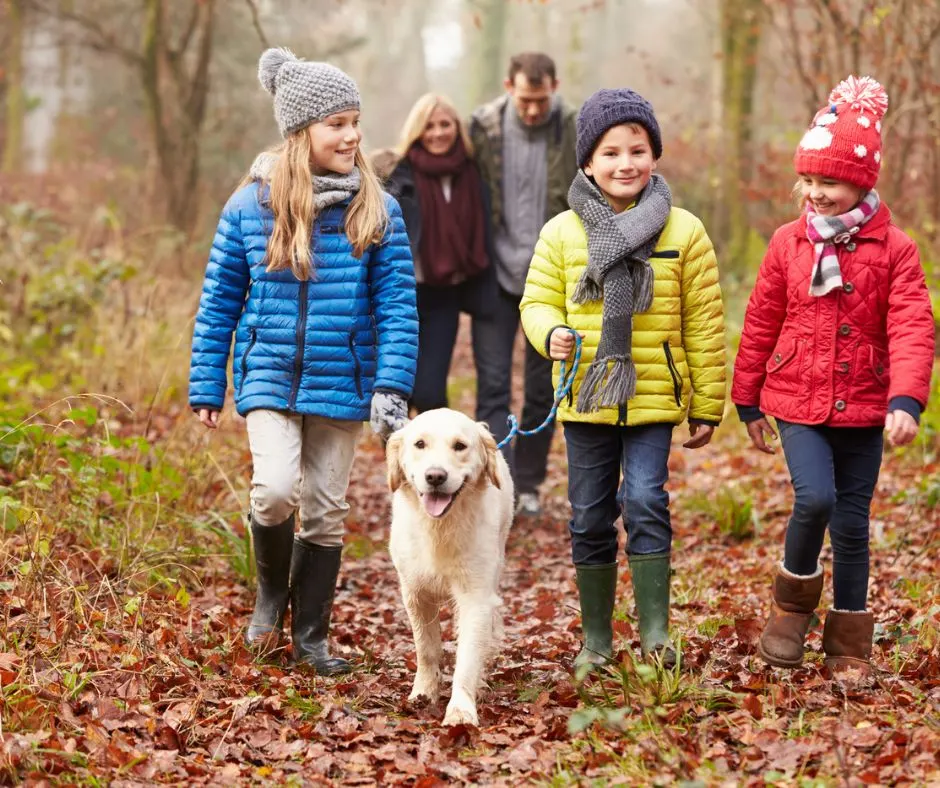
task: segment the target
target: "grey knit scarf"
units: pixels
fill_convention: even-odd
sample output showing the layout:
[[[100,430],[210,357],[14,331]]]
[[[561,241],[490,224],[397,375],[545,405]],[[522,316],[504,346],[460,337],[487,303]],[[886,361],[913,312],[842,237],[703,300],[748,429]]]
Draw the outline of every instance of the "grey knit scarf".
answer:
[[[649,260],[671,210],[671,192],[665,180],[655,173],[632,208],[616,215],[598,188],[580,169],[568,191],[568,204],[584,224],[588,241],[588,264],[572,296],[575,304],[603,299],[601,336],[595,357],[581,384],[577,410],[584,413],[623,405],[636,394],[636,370],[632,357],[632,315],[649,309],[653,300],[654,276]]]
[[[326,175],[314,175],[312,184],[314,191],[315,212],[319,213],[325,208],[350,198],[359,191],[361,183],[361,175],[358,167],[354,167],[349,173],[344,175],[333,173]],[[262,182],[269,182],[275,165],[279,157],[279,153],[275,151],[264,151],[257,156],[249,171],[249,177]]]

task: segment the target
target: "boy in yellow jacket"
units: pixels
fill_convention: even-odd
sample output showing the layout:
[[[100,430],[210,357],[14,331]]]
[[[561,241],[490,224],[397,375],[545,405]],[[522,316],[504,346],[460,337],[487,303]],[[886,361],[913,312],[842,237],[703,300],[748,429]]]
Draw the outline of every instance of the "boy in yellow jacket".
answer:
[[[600,90],[584,103],[577,120],[577,156],[580,168],[567,195],[570,208],[544,225],[529,270],[520,309],[525,333],[535,348],[556,362],[570,357],[574,343],[571,328],[584,339],[580,367],[570,398],[559,408],[558,419],[563,422],[569,468],[570,532],[581,605],[584,646],[575,663],[601,663],[613,655],[612,617],[617,583],[617,519],[623,512],[643,656],[655,655],[667,667],[675,664],[676,656],[668,635],[671,528],[667,494],[668,460],[673,428],[688,416],[691,434],[685,448],[706,446],[724,411],[726,365],[723,311],[714,249],[699,218],[672,205],[669,186],[655,171],[662,149],[660,129],[650,103],[630,89]]]

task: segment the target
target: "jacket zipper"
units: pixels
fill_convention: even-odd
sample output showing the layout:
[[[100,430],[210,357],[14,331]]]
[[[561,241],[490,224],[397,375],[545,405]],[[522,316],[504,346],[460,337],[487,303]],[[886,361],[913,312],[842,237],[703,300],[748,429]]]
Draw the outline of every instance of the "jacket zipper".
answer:
[[[673,381],[674,395],[677,407],[681,407],[681,379],[675,364],[668,341],[664,341],[663,346],[670,375]]]
[[[302,375],[307,316],[307,300],[308,280],[300,282],[299,301],[299,313],[296,331],[296,347],[294,363],[294,373],[288,406],[292,411],[295,406]]]
[[[249,334],[249,343],[243,355],[241,363],[241,380],[239,386],[239,395],[240,395],[244,386],[247,374],[247,362],[249,354],[253,348],[256,341],[256,328],[251,328]]]
[[[358,397],[362,400],[363,396],[361,378],[361,368],[359,360],[354,347],[353,333],[350,333],[348,339],[349,348],[353,359],[354,367],[354,376],[356,389]]]

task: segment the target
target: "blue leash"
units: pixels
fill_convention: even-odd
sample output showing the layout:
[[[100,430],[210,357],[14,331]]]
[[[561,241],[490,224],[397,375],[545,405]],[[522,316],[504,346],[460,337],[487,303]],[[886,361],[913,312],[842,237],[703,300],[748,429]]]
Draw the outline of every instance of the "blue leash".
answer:
[[[582,349],[582,340],[577,331],[570,328],[566,329],[574,336],[575,344],[574,356],[569,370],[566,360],[560,362],[560,377],[555,393],[553,405],[546,419],[536,428],[529,430],[521,430],[514,414],[508,415],[509,432],[497,445],[497,449],[501,449],[509,443],[516,435],[527,436],[534,435],[544,430],[554,421],[559,406],[571,390],[577,375]]]

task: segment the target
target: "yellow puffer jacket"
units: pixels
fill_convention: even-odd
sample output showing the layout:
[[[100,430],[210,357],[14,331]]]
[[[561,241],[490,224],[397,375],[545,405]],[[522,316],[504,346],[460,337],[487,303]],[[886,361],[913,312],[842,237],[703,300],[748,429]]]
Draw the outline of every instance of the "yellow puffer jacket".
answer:
[[[568,326],[584,335],[580,365],[572,394],[559,408],[558,420],[607,424],[681,423],[687,417],[717,425],[723,415],[726,386],[726,351],[722,302],[714,249],[699,218],[674,206],[650,260],[655,275],[654,298],[650,310],[633,317],[632,353],[637,372],[636,396],[628,402],[625,415],[615,407],[582,414],[575,409],[581,382],[595,355],[602,330],[602,300],[578,305],[570,300],[588,262],[587,236],[579,217],[571,209],[556,216],[543,226],[529,271],[520,308],[524,330],[531,344],[547,358],[549,336],[555,327]],[[553,376],[557,387],[559,366],[556,361]]]

